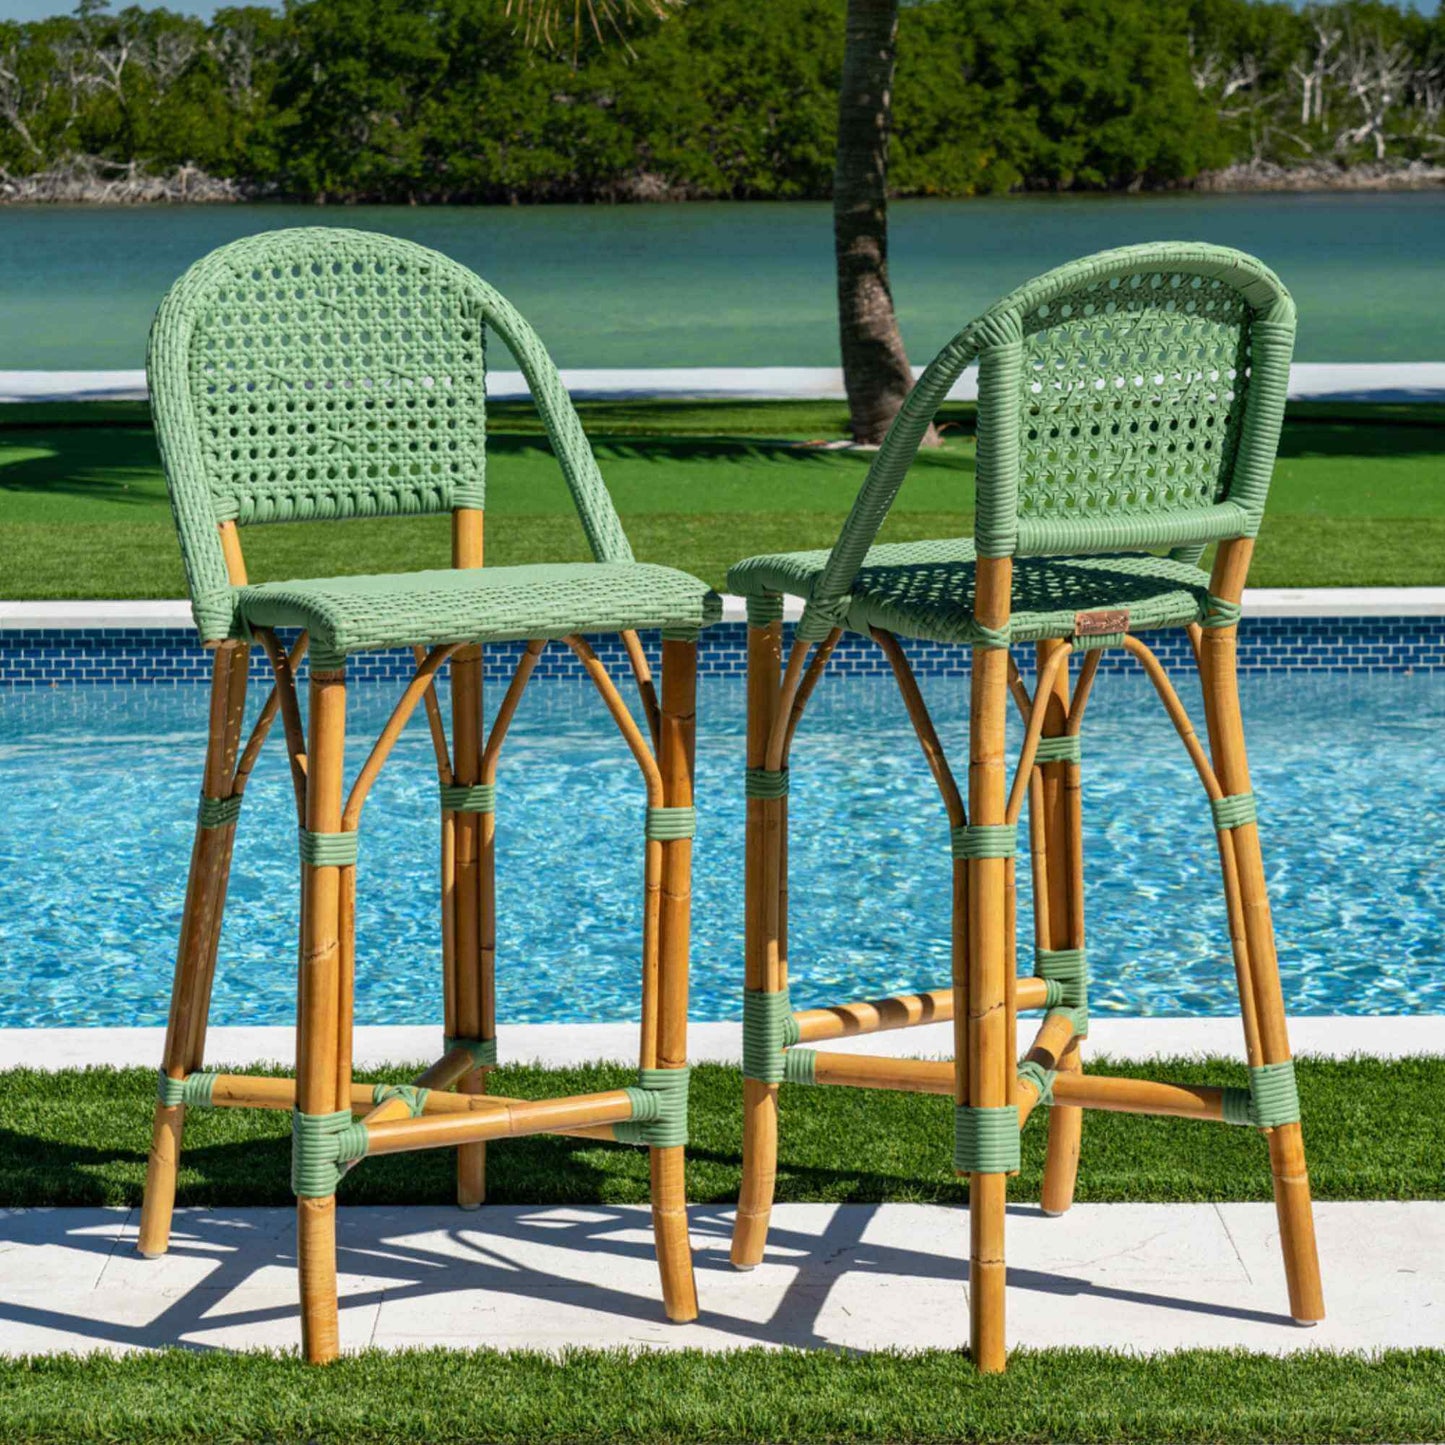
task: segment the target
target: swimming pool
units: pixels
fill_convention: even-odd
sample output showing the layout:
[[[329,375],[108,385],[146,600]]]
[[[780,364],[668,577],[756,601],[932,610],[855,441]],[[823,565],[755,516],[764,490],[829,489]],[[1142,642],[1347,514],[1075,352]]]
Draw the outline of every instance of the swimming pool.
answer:
[[[80,686],[4,696],[0,723],[0,1026],[164,1024],[199,777],[207,697],[203,688]],[[1445,713],[1445,675],[1274,674],[1244,678],[1243,691],[1287,1004],[1294,1013],[1445,1013],[1445,893],[1439,851],[1445,793],[1437,746]],[[795,1008],[947,983],[948,846],[943,814],[891,682],[853,675],[824,681],[794,750],[791,949]],[[503,753],[499,810],[499,1016],[511,1022],[616,1021],[636,1017],[641,799],[635,767],[587,684],[557,679],[533,686]],[[1209,815],[1187,760],[1144,679],[1127,674],[1101,677],[1085,727],[1085,805],[1092,1004],[1098,1012],[1177,1016],[1233,1013],[1233,984]],[[440,1018],[439,938],[435,904],[436,790],[428,739],[415,720],[373,792],[363,824],[356,1022],[425,1024]],[[293,1019],[296,879],[293,811],[281,748],[272,743],[255,773],[242,817],[212,1016],[216,1024],[288,1023]],[[737,1017],[741,973],[743,684],[736,678],[706,678],[702,689],[691,1016],[702,1021]],[[394,686],[354,687],[348,755],[355,768],[397,695]],[[934,676],[922,681],[952,755],[962,757],[966,682]],[[1193,707],[1198,686],[1185,674],[1178,685]]]

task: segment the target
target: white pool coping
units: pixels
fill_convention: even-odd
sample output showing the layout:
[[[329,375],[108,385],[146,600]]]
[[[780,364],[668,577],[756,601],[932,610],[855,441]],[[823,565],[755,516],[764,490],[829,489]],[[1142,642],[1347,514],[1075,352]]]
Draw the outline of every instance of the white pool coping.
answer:
[[[1246,589],[1242,597],[1245,616],[1258,618],[1445,616],[1445,587],[1372,588]],[[190,603],[183,599],[166,600],[0,601],[0,634],[7,630],[188,629],[193,625]],[[742,622],[746,615],[745,599],[727,593],[723,599],[723,621]],[[786,598],[785,617],[796,620],[803,606],[798,598]]]
[[[161,1027],[0,1028],[0,1069],[24,1067],[49,1071],[94,1065],[156,1067],[161,1059],[164,1031]],[[1289,1020],[1294,1052],[1330,1059],[1362,1055],[1378,1058],[1445,1054],[1445,1016],[1300,1016]],[[1136,1061],[1183,1056],[1242,1057],[1241,1025],[1235,1018],[1113,1018],[1094,1015],[1086,1053]],[[636,1057],[639,1027],[634,1023],[582,1024],[501,1024],[497,1033],[501,1061],[532,1062],[560,1068],[601,1061],[626,1061]],[[359,1070],[428,1060],[441,1053],[440,1021],[430,1026],[362,1026],[354,1031],[354,1064]],[[206,1054],[208,1064],[291,1063],[294,1057],[294,1029],[285,1026],[211,1027]],[[952,1024],[933,1025],[829,1042],[826,1048],[894,1057],[952,1057]],[[741,1056],[740,1026],[735,1023],[693,1023],[689,1030],[689,1053],[694,1062],[737,1063]]]
[[[839,400],[846,396],[840,367],[665,367],[636,369],[562,369],[560,378],[576,399],[710,398]],[[1403,363],[1296,362],[1291,368],[1289,397],[1293,400],[1370,402],[1445,401],[1445,361]],[[148,396],[144,370],[0,370],[0,402],[64,402],[143,400]],[[488,394],[494,400],[518,400],[530,394],[520,371],[489,371]],[[950,391],[950,400],[977,400],[977,368],[969,367]]]

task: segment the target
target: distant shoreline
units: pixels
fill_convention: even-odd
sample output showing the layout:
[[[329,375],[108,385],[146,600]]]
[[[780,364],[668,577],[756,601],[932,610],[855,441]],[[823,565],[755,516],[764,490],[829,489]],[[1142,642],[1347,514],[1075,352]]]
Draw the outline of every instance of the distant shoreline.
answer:
[[[1365,192],[1437,189],[1445,185],[1445,165],[1431,165],[1416,161],[1404,165],[1388,163],[1362,164],[1346,169],[1327,164],[1293,167],[1285,167],[1271,164],[1237,165],[1213,172],[1205,172],[1184,189],[1208,193],[1283,192]]]
[[[406,203],[372,197],[298,196],[232,179],[214,177],[190,166],[168,175],[150,175],[132,171],[107,177],[88,172],[51,172],[0,179],[0,205],[168,205],[309,204],[334,207]],[[1189,181],[1164,185],[1057,191],[1023,188],[1009,194],[1124,195],[1190,192],[1204,194],[1289,193],[1371,193],[1445,189],[1445,166],[1414,161],[1407,163],[1365,163],[1346,168],[1327,162],[1288,167],[1267,163],[1234,165],[1215,171],[1204,172]],[[648,178],[650,183],[607,197],[550,198],[518,201],[519,205],[578,204],[640,204],[727,200],[673,188],[660,178]],[[416,206],[504,206],[509,203],[442,197],[411,201]],[[894,199],[966,200],[984,197],[898,195]],[[827,200],[822,196],[790,199]]]

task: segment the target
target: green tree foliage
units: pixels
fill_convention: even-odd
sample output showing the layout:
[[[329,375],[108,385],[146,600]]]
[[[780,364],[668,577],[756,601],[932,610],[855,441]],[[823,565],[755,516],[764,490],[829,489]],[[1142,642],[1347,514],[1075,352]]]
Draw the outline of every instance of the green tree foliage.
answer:
[[[1183,0],[948,0],[914,15],[900,60],[895,183],[900,191],[963,193],[1032,187],[1065,189],[1134,187],[1176,181],[1231,159],[1220,137],[1216,108],[1194,83],[1189,62],[1189,13]]]
[[[624,43],[582,31],[574,51],[532,46],[503,0],[291,0],[282,13],[260,6],[221,9],[210,21],[86,0],[71,14],[26,24],[0,23],[0,178],[43,175],[78,164],[162,174],[189,166],[269,195],[386,201],[823,197],[831,184],[845,0],[692,0],[661,21],[641,6]],[[895,100],[892,187],[901,194],[965,194],[1021,188],[1117,188],[1175,184],[1234,161],[1297,165],[1440,159],[1445,152],[1445,20],[1378,0],[1295,7],[1280,0],[926,0],[903,8]]]

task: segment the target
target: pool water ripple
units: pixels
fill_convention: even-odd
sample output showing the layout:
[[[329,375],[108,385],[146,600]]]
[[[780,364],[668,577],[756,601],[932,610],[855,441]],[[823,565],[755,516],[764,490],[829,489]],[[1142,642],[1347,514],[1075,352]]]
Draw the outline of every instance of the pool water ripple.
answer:
[[[0,729],[0,1026],[164,1024],[206,724],[203,689],[86,687],[5,697]],[[1438,756],[1445,676],[1247,677],[1244,698],[1287,1004],[1295,1013],[1445,1013],[1444,790]],[[838,677],[820,687],[794,751],[790,946],[795,1007],[945,984],[949,976],[947,825],[898,698],[885,681]],[[614,1021],[636,1018],[643,793],[635,766],[587,685],[548,681],[528,695],[503,755],[499,807],[499,1017],[516,1022]],[[1084,728],[1088,935],[1096,1012],[1179,1016],[1234,1013],[1233,980],[1210,816],[1187,759],[1143,678],[1107,676],[1098,687]],[[374,789],[363,823],[356,1016],[360,1024],[432,1022],[440,1015],[440,952],[436,911],[437,797],[428,738],[415,720]],[[297,881],[289,780],[278,738],[261,758],[242,815],[212,1014],[216,1024],[288,1023],[293,1016]],[[701,695],[691,1016],[702,1021],[737,1017],[742,965],[742,684],[708,679]],[[966,682],[932,677],[924,685],[952,757],[965,757]],[[347,754],[356,768],[395,698],[388,687],[354,688]],[[1031,950],[1027,868],[1021,866],[1020,959]],[[1197,685],[1185,677],[1180,689],[1197,715]]]

